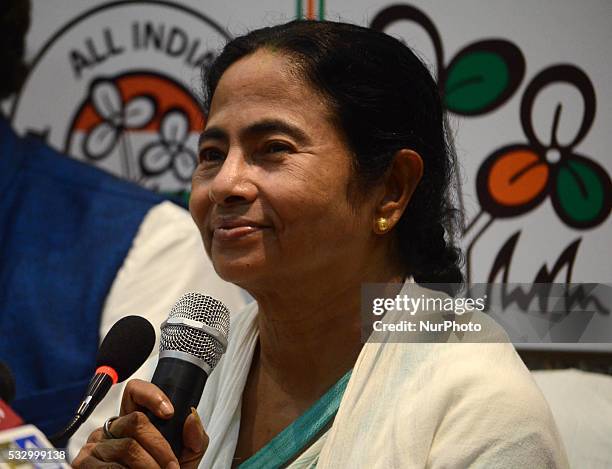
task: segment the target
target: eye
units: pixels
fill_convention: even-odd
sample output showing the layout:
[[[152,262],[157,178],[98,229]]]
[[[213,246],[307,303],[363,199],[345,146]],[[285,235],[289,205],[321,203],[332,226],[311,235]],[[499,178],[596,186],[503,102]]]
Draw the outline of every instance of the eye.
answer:
[[[265,149],[265,153],[285,153],[293,151],[293,149],[289,144],[282,142],[277,141],[273,141],[266,144]]]
[[[199,163],[208,162],[212,162],[223,161],[225,158],[225,153],[214,147],[210,147],[208,148],[204,148],[199,151]]]

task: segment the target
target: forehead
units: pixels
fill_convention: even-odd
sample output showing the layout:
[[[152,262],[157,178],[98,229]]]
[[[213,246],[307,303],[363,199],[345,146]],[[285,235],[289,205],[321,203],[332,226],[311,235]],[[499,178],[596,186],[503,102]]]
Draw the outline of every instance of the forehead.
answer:
[[[291,57],[283,54],[261,49],[233,63],[221,77],[212,99],[207,126],[215,120],[221,119],[231,113],[233,119],[240,117],[254,117],[253,114],[264,113],[269,117],[285,117],[291,120],[305,120],[308,116],[311,121],[319,118],[329,121],[331,117],[329,107],[322,94],[316,90],[305,78],[300,77],[299,68]]]

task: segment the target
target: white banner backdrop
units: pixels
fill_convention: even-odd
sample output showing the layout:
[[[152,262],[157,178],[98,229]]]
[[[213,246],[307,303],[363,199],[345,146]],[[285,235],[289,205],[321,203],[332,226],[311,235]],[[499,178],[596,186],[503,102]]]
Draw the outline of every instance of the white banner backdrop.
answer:
[[[195,143],[203,121],[198,110],[199,69],[216,55],[225,40],[253,28],[293,19],[299,14],[372,26],[402,39],[418,53],[436,75],[450,113],[462,175],[461,203],[466,213],[462,244],[466,251],[466,267],[470,282],[589,282],[612,283],[612,264],[609,253],[612,228],[610,221],[612,159],[609,150],[612,117],[611,64],[608,51],[612,40],[612,3],[605,1],[540,0],[533,2],[464,0],[459,2],[417,0],[405,3],[351,0],[321,1],[113,1],[34,0],[32,28],[28,38],[28,55],[34,66],[21,94],[11,103],[4,103],[18,132],[38,134],[59,150],[155,190],[175,192],[188,189],[189,175],[195,163]],[[611,313],[604,309],[596,313],[609,318]]]

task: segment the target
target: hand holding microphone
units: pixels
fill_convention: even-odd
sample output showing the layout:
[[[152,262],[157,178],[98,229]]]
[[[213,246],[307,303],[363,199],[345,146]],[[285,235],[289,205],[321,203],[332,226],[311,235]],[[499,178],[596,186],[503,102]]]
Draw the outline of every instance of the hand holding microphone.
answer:
[[[223,304],[209,297],[195,293],[188,293],[179,299],[171,311],[168,319],[162,326],[159,361],[151,383],[139,380],[130,380],[124,392],[119,417],[108,420],[106,425],[91,434],[87,443],[73,462],[73,466],[78,468],[101,467],[113,462],[130,467],[172,467],[193,468],[197,467],[208,445],[208,439],[195,409],[199,402],[208,375],[216,365],[226,349],[229,330],[229,313]]]
[[[196,469],[208,445],[208,437],[196,413],[188,415],[182,428],[182,453],[177,457],[166,439],[143,412],[148,411],[163,420],[172,418],[175,414],[174,409],[167,396],[155,384],[135,379],[129,381],[124,392],[121,407],[121,416],[113,420],[108,427],[110,435],[106,435],[102,427],[91,434],[86,444],[72,463],[75,469],[109,467],[116,463],[118,467],[143,468],[153,468]]]

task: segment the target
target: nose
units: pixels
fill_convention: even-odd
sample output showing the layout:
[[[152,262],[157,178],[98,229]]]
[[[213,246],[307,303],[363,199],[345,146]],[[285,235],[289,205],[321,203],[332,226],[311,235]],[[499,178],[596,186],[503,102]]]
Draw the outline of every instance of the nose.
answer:
[[[209,196],[212,202],[221,205],[229,205],[245,203],[251,203],[257,197],[257,188],[251,179],[250,174],[250,166],[241,151],[237,150],[230,150],[225,159],[220,169],[213,179],[209,189]]]

